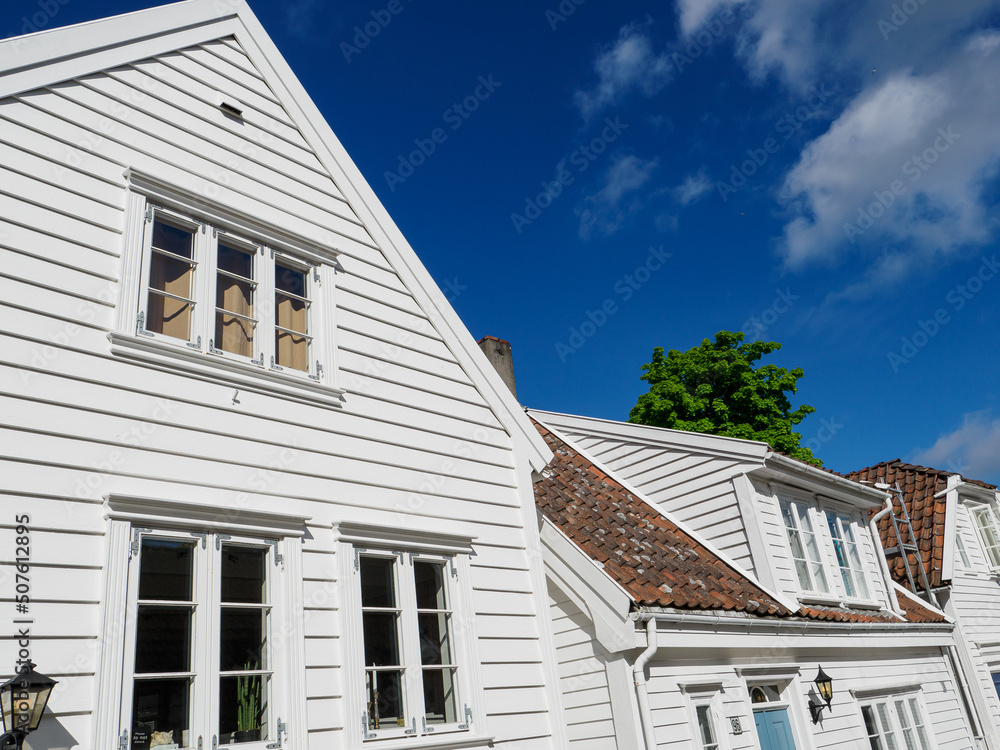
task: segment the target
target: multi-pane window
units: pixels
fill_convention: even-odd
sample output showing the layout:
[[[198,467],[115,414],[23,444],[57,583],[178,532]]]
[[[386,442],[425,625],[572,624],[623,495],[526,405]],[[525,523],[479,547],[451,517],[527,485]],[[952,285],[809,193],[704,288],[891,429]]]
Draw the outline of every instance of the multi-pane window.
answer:
[[[131,699],[122,701],[131,750],[146,750],[160,746],[187,748],[240,745],[260,748],[273,736],[270,569],[271,548],[258,542],[232,540],[226,535],[153,532],[142,535],[130,575],[134,612],[130,628]]]
[[[901,696],[882,699],[862,705],[861,710],[871,750],[931,750],[927,729],[917,696]]]
[[[700,750],[718,750],[719,744],[716,735],[716,731],[712,715],[710,703],[704,703],[695,706],[696,717],[698,728],[698,739]]]
[[[781,498],[780,507],[799,584],[803,590],[824,593],[828,593],[829,589],[819,544],[808,509],[805,505]]]
[[[164,209],[151,207],[146,217],[143,269],[144,290],[141,296],[137,329],[139,334],[174,341],[201,352],[228,357],[274,371],[299,371],[318,381],[323,372],[317,349],[315,299],[318,270],[313,264],[234,233]]]
[[[359,553],[357,567],[360,578],[362,624],[365,666],[365,735],[367,739],[403,734],[425,734],[438,730],[464,728],[465,713],[460,713],[458,685],[459,678],[450,587],[450,560],[416,555]]]
[[[971,509],[972,516],[975,521],[986,555],[988,562],[993,569],[1000,568],[1000,523],[995,512],[991,507],[985,505]]]
[[[826,516],[833,543],[837,564],[840,570],[846,596],[866,599],[870,596],[861,559],[851,520],[848,516],[831,511],[827,511]]]

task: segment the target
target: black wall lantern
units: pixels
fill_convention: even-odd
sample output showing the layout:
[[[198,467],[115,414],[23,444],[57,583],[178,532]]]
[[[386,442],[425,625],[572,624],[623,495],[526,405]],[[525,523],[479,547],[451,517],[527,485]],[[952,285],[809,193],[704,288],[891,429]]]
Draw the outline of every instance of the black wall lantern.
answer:
[[[36,671],[34,663],[28,661],[14,677],[0,687],[0,705],[2,709],[3,729],[4,733],[0,738],[0,750],[21,749],[26,736],[37,729],[56,681]]]
[[[833,695],[833,682],[831,677],[824,672],[821,665],[814,681],[820,697],[826,703],[818,703],[810,702],[809,707],[813,723],[818,723],[822,710],[830,708],[832,703]]]

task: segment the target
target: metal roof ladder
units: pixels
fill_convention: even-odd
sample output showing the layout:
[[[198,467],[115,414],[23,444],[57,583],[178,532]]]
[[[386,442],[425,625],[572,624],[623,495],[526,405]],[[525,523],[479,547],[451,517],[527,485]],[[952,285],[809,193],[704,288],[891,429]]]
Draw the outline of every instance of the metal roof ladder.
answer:
[[[885,489],[896,494],[902,514],[897,517],[895,501],[889,516],[897,541],[897,547],[886,548],[884,552],[887,559],[899,555],[902,559],[911,591],[919,595],[914,575],[914,567],[919,568],[919,575],[924,591],[924,598],[930,603],[936,606],[921,553],[914,534],[911,521],[901,488],[897,480],[893,487],[884,482],[876,483],[876,488]],[[900,528],[905,528],[907,535],[905,543]],[[915,566],[910,560],[911,553],[916,562]]]

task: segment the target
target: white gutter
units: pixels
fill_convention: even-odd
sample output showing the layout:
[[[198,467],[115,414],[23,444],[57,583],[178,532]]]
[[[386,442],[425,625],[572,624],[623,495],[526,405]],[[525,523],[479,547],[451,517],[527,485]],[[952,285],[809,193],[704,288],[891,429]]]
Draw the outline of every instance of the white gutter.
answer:
[[[658,650],[657,631],[657,621],[651,618],[646,620],[647,647],[638,657],[633,668],[634,681],[640,719],[646,750],[656,750],[656,742],[653,722],[648,694],[648,687],[645,672],[645,667]]]
[[[813,620],[799,616],[794,619],[766,619],[754,616],[744,617],[682,613],[644,611],[634,614],[636,621],[647,621],[651,620],[675,624],[687,624],[713,626],[730,626],[738,628],[759,629],[773,629],[824,630],[831,629],[869,632],[874,631],[898,631],[904,629],[915,629],[919,631],[935,630],[950,631],[954,629],[954,624],[947,621],[939,623],[881,622],[840,622]]]
[[[899,616],[905,619],[906,615],[900,605],[894,589],[892,577],[884,551],[881,544],[880,534],[877,527],[878,521],[893,512],[893,496],[891,492],[886,492],[885,501],[885,507],[873,516],[870,520],[870,529],[873,540],[879,547],[877,556],[881,564],[886,586],[893,612]]]
[[[828,485],[850,493],[856,497],[860,495],[867,495],[870,500],[877,502],[881,500],[881,494],[876,490],[860,483],[825,471],[772,451],[766,454],[764,463],[772,463],[777,466],[808,478],[816,482]]]

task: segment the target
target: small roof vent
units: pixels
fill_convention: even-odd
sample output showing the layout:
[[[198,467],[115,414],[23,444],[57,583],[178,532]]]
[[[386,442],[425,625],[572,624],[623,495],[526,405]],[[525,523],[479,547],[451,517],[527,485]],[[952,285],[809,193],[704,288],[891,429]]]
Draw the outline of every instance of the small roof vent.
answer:
[[[216,91],[216,101],[223,113],[231,117],[242,119],[243,116],[244,106],[240,101],[224,93]]]

